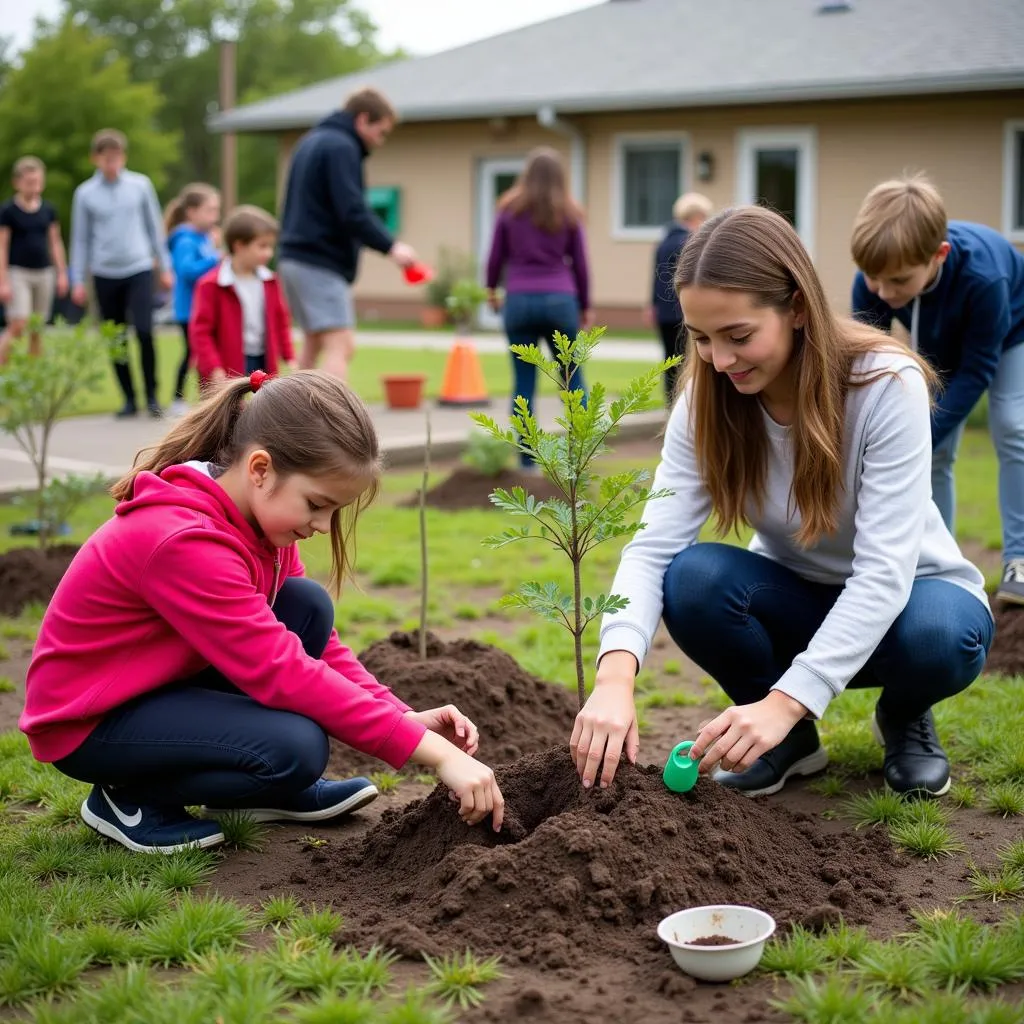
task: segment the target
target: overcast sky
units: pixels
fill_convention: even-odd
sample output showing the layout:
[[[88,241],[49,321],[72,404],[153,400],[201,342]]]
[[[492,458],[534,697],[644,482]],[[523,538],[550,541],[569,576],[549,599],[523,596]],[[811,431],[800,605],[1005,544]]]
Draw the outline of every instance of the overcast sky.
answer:
[[[515,28],[593,5],[601,0],[515,0],[514,4],[490,0],[358,0],[358,6],[370,14],[380,29],[379,43],[385,48],[402,46],[411,52],[421,54],[436,52]],[[35,17],[53,18],[61,6],[60,0],[0,0],[4,12],[0,22],[0,35],[14,35],[18,49],[30,42]]]

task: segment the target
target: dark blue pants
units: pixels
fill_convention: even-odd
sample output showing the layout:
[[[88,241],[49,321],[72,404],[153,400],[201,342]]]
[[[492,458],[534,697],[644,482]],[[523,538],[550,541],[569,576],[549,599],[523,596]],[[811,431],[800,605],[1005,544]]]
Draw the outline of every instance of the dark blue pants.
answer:
[[[812,582],[766,557],[732,545],[701,542],[678,554],[664,577],[664,622],[675,643],[722,687],[735,704],[748,704],[761,700],[812,640],[843,588]],[[892,720],[909,720],[968,687],[981,672],[995,633],[989,610],[971,593],[945,580],[916,579],[908,603],[848,688],[881,687],[881,707]]]
[[[54,765],[63,773],[80,781],[118,788],[132,801],[148,805],[273,806],[275,802],[305,789],[321,777],[328,760],[328,738],[321,727],[305,716],[264,706],[247,696],[211,668],[195,677],[163,687],[111,711],[77,750]],[[308,655],[321,657],[333,628],[334,607],[322,586],[307,578],[288,578],[276,598],[273,609],[278,619],[300,638]]]
[[[153,275],[151,271],[144,271],[126,278],[93,277],[93,286],[101,320],[112,322],[123,329],[126,337],[129,316],[138,338],[147,404],[157,404],[156,362],[152,328],[153,306]],[[123,361],[114,361],[114,369],[127,407],[135,408],[137,403],[130,365],[126,357]]]
[[[565,293],[511,293],[506,296],[504,311],[504,324],[510,345],[531,345],[543,338],[555,355],[553,337],[556,330],[574,341],[579,330],[579,308],[576,296]],[[537,368],[520,360],[518,356],[512,354],[514,380],[513,409],[516,396],[522,396],[529,402],[532,409],[536,388]],[[586,389],[581,371],[574,367],[569,385],[572,390]],[[530,457],[521,452],[520,459],[524,467],[532,464]]]

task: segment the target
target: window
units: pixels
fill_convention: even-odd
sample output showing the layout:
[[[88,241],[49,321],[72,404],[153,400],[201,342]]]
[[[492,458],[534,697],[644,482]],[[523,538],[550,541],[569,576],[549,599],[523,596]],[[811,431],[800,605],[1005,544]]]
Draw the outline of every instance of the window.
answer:
[[[1003,208],[1003,231],[1013,242],[1024,242],[1024,121],[1011,121],[1006,123],[1004,141]]]
[[[658,239],[666,223],[670,221],[674,202],[684,190],[684,163],[686,151],[685,137],[678,134],[619,135],[615,141],[615,179],[612,193],[615,206],[613,220],[615,237],[642,240]]]
[[[391,234],[396,235],[400,232],[400,190],[396,187],[372,187],[367,190],[367,202],[374,213],[383,223]]]
[[[754,130],[740,131],[738,143],[737,202],[743,204],[755,203],[776,210],[793,224],[808,250],[813,252],[816,160],[815,155],[815,135],[813,129],[770,131]]]

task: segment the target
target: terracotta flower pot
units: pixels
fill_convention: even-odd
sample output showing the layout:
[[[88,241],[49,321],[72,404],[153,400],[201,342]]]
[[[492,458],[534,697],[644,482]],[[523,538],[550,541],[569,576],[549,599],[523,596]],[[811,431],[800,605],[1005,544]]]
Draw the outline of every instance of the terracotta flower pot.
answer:
[[[424,385],[427,378],[422,374],[410,374],[408,375],[385,375],[381,378],[384,388],[386,404],[390,409],[417,409],[422,402]]]

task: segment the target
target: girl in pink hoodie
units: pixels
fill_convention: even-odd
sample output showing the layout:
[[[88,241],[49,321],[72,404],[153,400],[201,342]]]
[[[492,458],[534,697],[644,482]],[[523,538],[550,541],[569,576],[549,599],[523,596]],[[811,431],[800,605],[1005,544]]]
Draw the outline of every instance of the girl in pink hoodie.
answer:
[[[478,746],[477,728],[452,705],[421,712],[412,711],[366,670],[335,633],[333,600],[319,584],[305,577],[296,542],[319,532],[331,535],[334,593],[350,570],[350,540],[356,517],[375,495],[382,467],[378,440],[366,407],[343,383],[325,373],[306,371],[271,380],[261,372],[229,379],[171,430],[157,447],[142,451],[132,470],[113,488],[116,512],[78,552],[46,611],[27,677],[26,704],[20,723],[37,758],[94,787],[81,808],[85,823],[134,851],[163,852],[224,842],[217,813],[239,808],[264,821],[328,821],[373,801],[378,792],[368,780],[325,781],[329,735],[398,768],[410,760],[434,770],[459,802],[462,819],[473,825],[490,814],[495,831],[502,825],[503,800],[490,768],[472,758]],[[184,805],[206,805],[207,818],[193,818]]]

